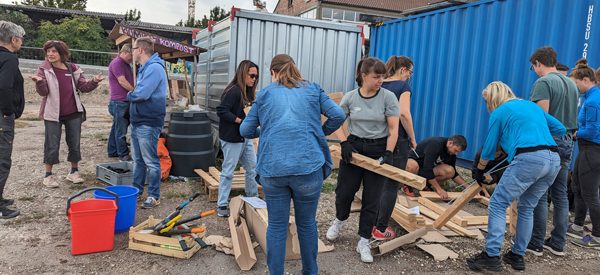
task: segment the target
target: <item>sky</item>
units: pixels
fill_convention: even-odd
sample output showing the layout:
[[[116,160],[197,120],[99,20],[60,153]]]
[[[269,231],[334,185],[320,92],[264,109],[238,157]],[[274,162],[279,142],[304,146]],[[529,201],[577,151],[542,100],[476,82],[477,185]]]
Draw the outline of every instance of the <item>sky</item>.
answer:
[[[187,8],[188,0],[88,0],[87,5],[87,11],[103,12],[108,13],[124,14],[127,10],[136,8],[141,11],[141,21],[174,25],[182,19],[187,19]],[[210,8],[218,5],[228,11],[234,6],[240,8],[253,10],[254,8],[252,0],[220,0],[216,1],[204,0],[196,0],[196,19],[200,19],[206,14],[208,18]],[[267,2],[267,8],[271,13],[279,0],[263,0]],[[11,4],[12,0],[0,0],[0,3],[7,4]]]

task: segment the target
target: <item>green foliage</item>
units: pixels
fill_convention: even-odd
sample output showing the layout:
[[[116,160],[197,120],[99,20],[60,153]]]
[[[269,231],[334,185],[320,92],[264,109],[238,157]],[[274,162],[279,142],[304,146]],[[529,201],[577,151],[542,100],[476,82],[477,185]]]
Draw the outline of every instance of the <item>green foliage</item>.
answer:
[[[101,25],[99,18],[95,17],[73,15],[72,19],[68,17],[56,21],[57,24],[53,24],[48,21],[42,21],[38,31],[38,38],[35,43],[37,47],[42,47],[44,43],[50,40],[59,40],[65,42],[70,49],[74,49],[95,51],[110,52],[109,38],[102,34],[104,31]]]
[[[37,33],[36,26],[35,22],[33,21],[26,15],[21,12],[17,11],[8,10],[4,8],[0,8],[0,20],[11,22],[23,27],[26,33],[23,40],[23,46],[34,46],[34,42],[37,37]]]
[[[86,10],[87,0],[21,0],[20,5],[30,5],[47,7],[51,7],[64,9],[81,10]],[[17,4],[17,2],[15,1],[12,3]]]
[[[204,29],[208,27],[208,22],[213,21],[217,22],[229,16],[230,12],[225,10],[219,6],[214,6],[210,11],[210,19],[205,15],[201,20],[197,20],[193,17],[185,21],[181,20],[175,25],[196,28]]]
[[[128,21],[140,21],[141,17],[141,11],[138,11],[136,7],[135,9],[131,10],[129,10],[125,13],[127,22]]]

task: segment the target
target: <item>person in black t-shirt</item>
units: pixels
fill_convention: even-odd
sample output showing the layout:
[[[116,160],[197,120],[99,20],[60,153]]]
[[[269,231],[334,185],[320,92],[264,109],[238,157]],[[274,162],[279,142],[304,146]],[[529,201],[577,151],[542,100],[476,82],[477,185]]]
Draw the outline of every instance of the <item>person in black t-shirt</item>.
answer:
[[[458,184],[466,188],[467,186],[466,182],[457,172],[455,166],[457,154],[467,149],[467,141],[465,137],[461,135],[454,135],[449,138],[441,137],[431,137],[419,142],[416,150],[409,153],[409,159],[406,167],[406,171],[425,177],[428,181],[428,185],[432,186],[443,199],[449,198],[447,194],[441,187],[439,183],[449,179],[453,179]],[[410,188],[406,194],[407,196],[415,196]]]
[[[502,162],[504,163],[496,168],[496,169],[508,166],[508,162],[505,161],[507,155],[501,147],[499,143],[496,152],[494,161],[489,161],[484,170],[483,168],[484,173],[486,173],[500,163]],[[477,167],[479,162],[483,147],[478,150],[478,151],[473,162],[473,167],[471,168],[472,174],[473,179],[477,171]],[[488,183],[488,185],[497,184],[502,176],[505,170],[501,170],[490,174],[492,181]],[[484,187],[483,192],[485,197],[490,198],[490,195]]]

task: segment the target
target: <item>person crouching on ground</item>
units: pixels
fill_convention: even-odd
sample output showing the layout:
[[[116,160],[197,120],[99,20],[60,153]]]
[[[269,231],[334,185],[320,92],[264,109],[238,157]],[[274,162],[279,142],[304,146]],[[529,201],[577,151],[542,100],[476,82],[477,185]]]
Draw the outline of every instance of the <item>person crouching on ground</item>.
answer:
[[[228,203],[228,199],[231,189],[234,172],[239,160],[245,171],[245,188],[246,196],[251,197],[258,197],[258,191],[257,183],[255,179],[256,175],[256,155],[252,139],[245,139],[240,133],[239,127],[246,116],[243,108],[250,106],[251,102],[255,100],[256,96],[256,88],[258,84],[259,70],[258,66],[254,63],[248,60],[243,60],[239,65],[233,78],[221,95],[221,103],[215,108],[219,117],[219,135],[221,147],[224,157],[219,183],[218,216],[225,217],[229,217]]]
[[[59,156],[62,127],[65,126],[65,138],[68,148],[67,161],[71,162],[71,170],[66,179],[74,183],[79,184],[84,182],[78,171],[78,163],[81,159],[80,144],[82,117],[84,113],[84,108],[79,97],[78,90],[84,93],[92,92],[104,78],[100,74],[89,81],[86,80],[80,67],[72,63],[66,63],[70,56],[70,52],[65,42],[53,40],[45,43],[42,48],[46,54],[46,60],[38,67],[37,76],[29,76],[36,84],[36,89],[39,95],[43,96],[39,114],[39,118],[44,120],[45,131],[44,154],[44,160],[46,171],[43,181],[44,185],[51,188],[60,187],[52,172],[53,165],[59,164]]]
[[[533,211],[540,198],[554,181],[560,169],[560,158],[557,145],[552,136],[564,136],[567,129],[556,119],[548,114],[535,103],[516,98],[510,88],[504,83],[497,81],[490,84],[485,88],[482,94],[490,113],[488,132],[476,173],[475,178],[480,185],[485,184],[484,171],[489,161],[493,160],[498,142],[507,154],[510,165],[504,173],[491,197],[489,205],[488,232],[486,239],[485,250],[476,257],[467,259],[467,263],[470,268],[477,270],[503,271],[503,267],[500,261],[500,255],[506,227],[506,210],[518,197],[518,218],[515,241],[511,248],[503,257],[504,262],[511,265],[515,270],[524,270],[525,266],[523,258],[532,233],[533,223]]]
[[[159,204],[161,174],[160,159],[158,155],[158,146],[159,136],[163,128],[166,111],[166,99],[168,87],[165,71],[165,62],[154,51],[154,41],[149,38],[138,38],[135,43],[133,50],[133,60],[141,65],[138,75],[138,81],[134,90],[127,94],[127,99],[130,103],[130,128],[131,146],[134,163],[134,177],[133,186],[139,189],[138,200],[143,195],[147,170],[149,178],[148,197],[141,207],[146,208],[152,208]]]
[[[330,175],[333,165],[326,138],[343,124],[345,117],[342,110],[323,90],[319,85],[303,79],[293,60],[289,55],[279,54],[272,59],[270,69],[274,83],[266,87],[260,91],[249,113],[240,126],[240,134],[248,140],[259,137],[257,173],[264,192],[269,213],[269,222],[267,230],[267,262],[270,274],[279,275],[284,274],[284,266],[286,251],[286,242],[290,211],[290,200],[293,199],[295,216],[302,264],[302,274],[318,274],[317,256],[318,248],[318,231],[315,217],[324,179]],[[321,114],[329,119],[321,126]]]
[[[356,75],[356,80],[360,88],[346,93],[342,99],[340,106],[348,118],[348,130],[350,134],[347,138],[341,128],[336,131],[336,136],[341,140],[342,159],[340,163],[336,191],[336,218],[327,232],[327,239],[333,241],[337,239],[349,216],[352,200],[363,182],[362,205],[358,233],[360,237],[357,248],[363,262],[372,262],[373,258],[371,254],[369,241],[375,229],[381,197],[386,183],[386,177],[352,164],[352,153],[356,152],[373,159],[380,159],[380,163],[393,165],[393,151],[397,143],[400,110],[398,100],[392,92],[381,87],[386,70],[385,64],[377,58],[368,58],[358,63]]]
[[[600,186],[600,123],[598,115],[600,110],[600,89],[595,85],[597,80],[594,70],[588,66],[587,60],[583,59],[576,63],[577,67],[572,70],[570,77],[578,86],[583,99],[582,106],[578,116],[578,130],[575,135],[578,141],[579,153],[576,158],[572,178],[572,182],[571,186],[575,197],[574,201],[575,209],[575,218],[574,223],[569,226],[566,234],[577,239],[572,239],[572,243],[582,247],[600,249],[600,200],[598,195],[598,191]],[[591,235],[584,236],[583,227],[588,209],[592,224],[592,230]]]
[[[13,147],[15,119],[18,119],[23,113],[25,101],[24,94],[24,80],[20,71],[18,57],[13,53],[20,49],[25,32],[23,28],[11,22],[4,21],[0,21],[0,219],[9,219],[17,216],[21,213],[15,210],[11,210],[6,207],[14,204],[14,199],[5,199],[3,195],[4,189],[10,172],[12,161],[11,159]]]

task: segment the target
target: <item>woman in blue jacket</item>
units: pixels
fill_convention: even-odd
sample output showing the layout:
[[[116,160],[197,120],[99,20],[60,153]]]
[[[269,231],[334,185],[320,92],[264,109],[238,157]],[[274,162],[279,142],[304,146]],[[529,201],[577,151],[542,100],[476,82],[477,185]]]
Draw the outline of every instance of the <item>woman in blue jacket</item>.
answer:
[[[575,136],[578,141],[578,145],[579,153],[576,158],[572,178],[572,190],[575,196],[574,204],[575,208],[575,219],[573,224],[569,225],[567,235],[576,238],[571,241],[578,246],[590,248],[600,249],[600,200],[598,195],[598,191],[600,186],[600,122],[598,119],[600,108],[600,91],[596,84],[596,74],[593,69],[589,67],[586,59],[581,59],[576,64],[570,75],[577,85],[584,101],[578,115],[578,131]],[[584,236],[583,226],[588,209],[592,223],[592,230],[591,235]]]
[[[294,211],[303,269],[303,274],[318,274],[318,266],[316,261],[318,248],[318,235],[315,216],[323,182],[331,173],[333,165],[326,138],[343,124],[345,116],[342,110],[323,90],[320,85],[304,80],[290,55],[280,54],[273,58],[270,68],[274,83],[261,90],[245,120],[241,123],[240,132],[243,137],[250,139],[260,137],[257,158],[257,173],[265,195],[269,214],[269,224],[267,230],[267,263],[271,274],[283,274],[286,251],[286,243],[290,209],[290,201],[293,197]],[[329,119],[321,126],[321,114]]]
[[[502,271],[503,267],[500,261],[500,252],[504,238],[506,223],[506,210],[517,197],[518,199],[518,219],[514,246],[503,256],[503,261],[512,266],[516,270],[525,270],[523,256],[531,237],[533,225],[533,211],[540,197],[545,193],[556,177],[560,168],[560,159],[557,146],[552,136],[563,136],[566,132],[566,128],[556,119],[545,112],[536,103],[516,98],[511,89],[504,83],[497,81],[490,84],[485,88],[482,94],[490,113],[488,133],[482,152],[475,176],[476,180],[480,185],[484,184],[484,170],[489,161],[494,160],[498,142],[508,155],[507,160],[510,164],[503,175],[491,197],[489,207],[488,234],[486,238],[485,250],[477,257],[466,259],[470,268],[477,270],[487,269],[493,271]]]

